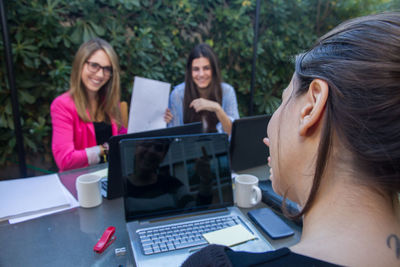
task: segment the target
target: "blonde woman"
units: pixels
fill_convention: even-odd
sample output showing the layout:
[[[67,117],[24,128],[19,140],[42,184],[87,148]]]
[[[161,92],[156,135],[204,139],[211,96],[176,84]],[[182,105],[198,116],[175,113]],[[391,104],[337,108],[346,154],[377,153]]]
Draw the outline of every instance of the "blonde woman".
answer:
[[[126,127],[123,123],[127,117],[127,109],[120,106],[120,86],[119,65],[117,56],[111,45],[102,39],[96,38],[82,44],[75,56],[73,63],[70,81],[70,89],[55,99],[51,105],[51,114],[53,130],[52,141],[52,150],[57,165],[60,171],[84,167],[105,161],[108,149],[107,140],[113,135],[126,133]]]

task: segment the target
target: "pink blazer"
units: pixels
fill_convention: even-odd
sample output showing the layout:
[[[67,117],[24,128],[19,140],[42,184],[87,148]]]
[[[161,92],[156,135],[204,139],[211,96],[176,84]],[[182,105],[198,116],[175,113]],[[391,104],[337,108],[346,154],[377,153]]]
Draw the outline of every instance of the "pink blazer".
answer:
[[[75,104],[69,92],[66,92],[56,98],[52,103],[50,109],[53,130],[52,139],[52,151],[57,165],[60,171],[84,167],[88,166],[88,160],[85,148],[97,146],[94,126],[92,122],[85,122],[81,120],[77,112]],[[119,130],[117,124],[112,120],[112,135],[125,134],[128,130],[122,126]]]

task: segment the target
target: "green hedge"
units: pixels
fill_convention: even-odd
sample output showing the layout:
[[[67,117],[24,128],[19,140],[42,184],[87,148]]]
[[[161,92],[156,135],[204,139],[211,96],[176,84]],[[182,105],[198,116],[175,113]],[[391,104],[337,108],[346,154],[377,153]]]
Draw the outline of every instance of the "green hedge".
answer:
[[[237,92],[241,117],[247,115],[251,74],[253,31],[256,1],[242,0],[199,0],[195,1],[185,0],[146,1],[130,0],[10,0],[6,5],[19,100],[24,140],[29,164],[29,159],[39,154],[48,162],[52,162],[51,149],[51,122],[49,114],[50,103],[58,95],[67,90],[73,56],[81,43],[95,36],[109,40],[119,56],[122,73],[122,97],[129,102],[133,79],[135,75],[169,82],[175,85],[183,81],[186,58],[192,47],[199,42],[207,42],[214,48],[220,60],[224,80],[233,85]],[[260,29],[254,103],[256,114],[273,112],[280,103],[280,94],[292,75],[292,56],[310,46],[318,36],[347,18],[382,10],[394,9],[397,1],[359,0],[334,1],[314,0],[261,0]],[[16,160],[10,93],[6,81],[3,44],[1,39],[0,50],[0,75],[0,165]]]

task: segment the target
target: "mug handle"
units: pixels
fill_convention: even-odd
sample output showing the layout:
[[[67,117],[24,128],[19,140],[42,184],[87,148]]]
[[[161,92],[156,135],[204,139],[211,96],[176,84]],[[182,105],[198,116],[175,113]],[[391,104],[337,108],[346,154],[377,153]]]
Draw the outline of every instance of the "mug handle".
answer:
[[[255,192],[255,198],[254,196],[251,200],[251,204],[254,206],[258,204],[261,200],[262,196],[260,188],[257,186],[253,186],[253,192]]]

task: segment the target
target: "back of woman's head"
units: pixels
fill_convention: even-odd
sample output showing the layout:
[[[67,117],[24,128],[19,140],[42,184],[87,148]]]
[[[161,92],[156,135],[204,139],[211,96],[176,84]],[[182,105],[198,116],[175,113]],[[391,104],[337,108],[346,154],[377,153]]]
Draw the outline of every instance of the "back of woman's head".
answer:
[[[98,50],[102,50],[107,54],[112,66],[112,75],[99,91],[99,106],[100,110],[115,119],[120,120],[119,104],[120,98],[120,85],[119,64],[117,54],[108,42],[99,38],[94,38],[82,44],[75,55],[72,67],[70,82],[70,91],[73,97],[78,110],[80,117],[86,121],[90,121],[86,114],[87,100],[86,90],[82,82],[82,71],[88,59]]]
[[[316,172],[309,200],[314,198],[321,177],[328,158],[333,137],[345,147],[351,153],[353,160],[353,167],[359,182],[377,189],[385,193],[394,194],[400,191],[400,13],[384,13],[359,18],[343,23],[319,39],[317,43],[312,49],[296,58],[295,76],[298,82],[296,94],[300,95],[304,93],[313,79],[318,78],[326,81],[329,86],[329,94],[327,102],[324,129],[318,153]]]

